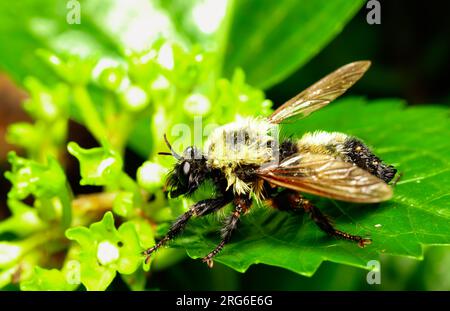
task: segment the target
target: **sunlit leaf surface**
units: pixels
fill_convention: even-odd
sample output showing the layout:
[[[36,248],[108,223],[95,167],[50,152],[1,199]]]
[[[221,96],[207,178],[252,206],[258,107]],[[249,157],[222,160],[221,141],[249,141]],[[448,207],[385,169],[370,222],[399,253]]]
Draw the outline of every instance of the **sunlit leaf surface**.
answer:
[[[447,151],[449,147],[450,125],[447,109],[437,107],[405,108],[400,100],[381,100],[368,103],[364,99],[352,98],[333,103],[328,107],[297,123],[287,125],[285,129],[287,135],[300,135],[306,131],[321,130],[345,132],[362,138],[381,158],[397,167],[404,175],[395,188],[394,198],[386,203],[364,205],[347,203],[311,197],[318,206],[335,221],[336,226],[344,231],[372,237],[373,243],[363,249],[348,241],[337,240],[324,234],[306,215],[299,215],[259,208],[243,218],[238,231],[216,260],[240,271],[245,271],[250,265],[260,263],[282,267],[304,275],[312,275],[324,260],[365,268],[368,261],[379,258],[381,254],[392,254],[422,259],[422,246],[428,244],[450,244],[450,156]],[[204,257],[219,241],[220,222],[216,217],[192,220],[183,236],[176,241],[175,245],[185,247],[192,258]]]

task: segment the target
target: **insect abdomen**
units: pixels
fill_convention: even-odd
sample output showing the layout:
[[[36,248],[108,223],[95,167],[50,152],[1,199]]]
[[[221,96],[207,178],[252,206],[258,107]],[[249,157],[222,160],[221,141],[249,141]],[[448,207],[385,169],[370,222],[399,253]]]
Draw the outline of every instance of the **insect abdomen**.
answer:
[[[356,138],[347,135],[342,133],[317,131],[317,132],[305,134],[297,143],[297,145],[299,152],[308,152],[326,154],[342,159],[343,161],[350,162],[367,171],[373,175],[381,179],[387,183],[393,179],[397,171],[393,166],[386,164],[378,157],[362,142]]]
[[[364,169],[373,175],[374,175],[386,182],[386,183],[392,180],[395,175],[397,171],[393,166],[385,164],[382,160],[372,153],[372,151],[360,141],[358,139],[351,137],[346,140],[344,144],[344,148],[346,155],[348,159],[359,167]]]

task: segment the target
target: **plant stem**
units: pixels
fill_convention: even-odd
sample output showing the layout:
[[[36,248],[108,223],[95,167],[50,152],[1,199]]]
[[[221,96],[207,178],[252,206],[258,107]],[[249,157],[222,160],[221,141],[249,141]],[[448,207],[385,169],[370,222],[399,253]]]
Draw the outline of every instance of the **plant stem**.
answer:
[[[63,231],[59,228],[54,227],[56,228],[50,229],[46,229],[42,231],[32,235],[28,238],[20,242],[19,242],[23,247],[23,252],[22,256],[29,252],[33,249],[41,245],[50,241],[51,240],[60,238],[64,236],[64,231]]]
[[[140,189],[136,182],[129,176],[125,173],[123,172],[120,179],[120,183],[121,187],[126,190],[132,192],[134,195],[135,202],[135,206],[141,206],[143,202],[142,193],[141,195]]]
[[[62,206],[62,219],[61,224],[63,229],[70,227],[72,219],[72,207],[71,202],[72,192],[68,183],[66,183],[60,193],[59,196]]]
[[[105,212],[112,209],[113,203],[117,196],[118,192],[102,192],[98,193],[82,195],[77,196],[72,202],[72,206],[74,210],[81,214],[84,214],[91,211],[103,211]]]
[[[81,113],[85,125],[99,143],[105,139],[107,132],[98,112],[95,107],[87,90],[84,85],[76,85],[73,90],[76,103]]]

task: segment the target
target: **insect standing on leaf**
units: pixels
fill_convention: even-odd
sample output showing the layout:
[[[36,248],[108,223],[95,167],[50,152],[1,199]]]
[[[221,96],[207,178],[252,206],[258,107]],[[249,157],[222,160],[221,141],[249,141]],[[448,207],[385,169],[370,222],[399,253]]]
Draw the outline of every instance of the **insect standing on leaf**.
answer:
[[[181,156],[175,152],[164,135],[164,138],[171,152],[162,154],[174,156],[177,161],[167,180],[170,197],[193,194],[205,180],[211,180],[216,188],[217,197],[199,201],[175,221],[166,236],[155,245],[144,252],[147,262],[152,253],[179,234],[192,216],[199,217],[213,213],[230,203],[234,205],[234,210],[225,221],[220,243],[202,259],[212,268],[214,258],[229,241],[241,218],[251,208],[253,200],[261,201],[267,205],[282,210],[303,210],[308,213],[321,230],[335,237],[357,242],[361,248],[370,243],[370,239],[340,231],[332,223],[313,203],[302,196],[302,192],[348,202],[373,203],[388,200],[392,195],[392,189],[388,184],[396,173],[396,168],[386,164],[379,158],[359,139],[342,133],[319,131],[305,134],[301,139],[284,139],[278,143],[278,135],[270,135],[279,124],[293,117],[302,118],[325,106],[342,94],[363,76],[370,65],[370,61],[358,61],[343,66],[322,79],[281,106],[267,118],[247,118],[219,127],[212,132],[205,143],[203,152],[195,147],[188,147]]]

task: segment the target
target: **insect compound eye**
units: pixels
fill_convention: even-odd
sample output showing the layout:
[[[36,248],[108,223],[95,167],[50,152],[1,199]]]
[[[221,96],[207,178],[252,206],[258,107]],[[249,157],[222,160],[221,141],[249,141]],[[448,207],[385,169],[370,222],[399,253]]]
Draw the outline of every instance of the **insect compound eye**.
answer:
[[[185,162],[182,167],[183,173],[186,175],[188,175],[190,171],[190,164],[189,162]]]

